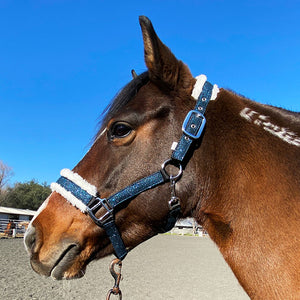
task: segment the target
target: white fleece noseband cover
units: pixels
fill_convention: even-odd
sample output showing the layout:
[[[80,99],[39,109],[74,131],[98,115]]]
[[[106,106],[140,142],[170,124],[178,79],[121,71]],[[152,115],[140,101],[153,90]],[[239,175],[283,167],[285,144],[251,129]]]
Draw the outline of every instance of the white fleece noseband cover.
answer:
[[[61,176],[66,178],[77,185],[83,190],[85,191],[89,194],[95,197],[96,197],[97,192],[97,188],[93,185],[89,183],[78,174],[68,169],[62,169],[60,173]],[[71,204],[79,209],[84,213],[86,213],[87,209],[86,205],[80,200],[74,196],[71,192],[67,190],[58,183],[56,182],[51,184],[51,188],[53,192],[55,192],[54,191],[58,193],[71,203]]]

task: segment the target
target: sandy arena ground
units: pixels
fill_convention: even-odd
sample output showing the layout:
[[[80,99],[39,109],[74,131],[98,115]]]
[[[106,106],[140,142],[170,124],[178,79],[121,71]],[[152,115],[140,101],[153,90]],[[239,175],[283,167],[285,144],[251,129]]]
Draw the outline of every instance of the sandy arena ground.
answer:
[[[197,237],[160,235],[144,243],[129,253],[123,263],[123,279],[120,285],[124,300],[156,299],[175,299],[184,300],[189,299],[238,300],[249,299],[237,281],[215,246],[208,237]],[[86,274],[82,279],[73,280],[55,281],[49,278],[43,278],[32,271],[27,255],[24,249],[22,239],[0,239],[0,298],[5,300],[42,299],[53,300],[60,299],[105,299],[107,291],[113,286],[113,280],[108,269],[112,256],[92,263],[88,266]],[[117,299],[115,296],[110,299]]]

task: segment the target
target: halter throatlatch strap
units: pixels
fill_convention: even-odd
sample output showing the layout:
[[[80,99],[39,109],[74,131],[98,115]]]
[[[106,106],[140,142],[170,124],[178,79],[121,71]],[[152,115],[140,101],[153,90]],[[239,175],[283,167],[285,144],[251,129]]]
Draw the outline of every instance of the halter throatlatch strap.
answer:
[[[114,216],[116,208],[123,203],[131,200],[145,191],[156,187],[167,182],[175,182],[174,177],[169,175],[165,170],[165,163],[172,164],[175,166],[180,166],[180,175],[176,180],[180,179],[182,168],[182,163],[188,159],[187,154],[193,143],[201,137],[206,122],[204,114],[209,101],[215,99],[219,90],[216,85],[213,85],[206,81],[206,75],[201,75],[196,78],[196,82],[191,96],[196,100],[195,108],[188,113],[183,123],[182,128],[183,133],[172,154],[171,159],[167,160],[159,171],[152,174],[137,181],[118,192],[107,198],[103,198],[98,197],[97,188],[86,181],[79,174],[67,169],[61,170],[61,176],[56,183],[51,183],[51,189],[60,194],[73,205],[85,213],[89,214],[95,223],[104,229],[112,244],[117,257],[122,260],[127,254],[127,250],[115,223]],[[169,201],[169,212],[165,226],[161,231],[169,231],[175,224],[180,213],[180,204],[171,205]],[[96,217],[97,212],[102,208],[102,216]]]

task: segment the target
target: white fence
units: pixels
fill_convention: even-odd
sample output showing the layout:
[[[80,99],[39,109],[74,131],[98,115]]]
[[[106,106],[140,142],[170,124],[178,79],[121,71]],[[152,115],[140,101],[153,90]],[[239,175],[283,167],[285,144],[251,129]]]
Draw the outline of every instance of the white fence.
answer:
[[[0,238],[6,238],[19,237],[23,237],[26,230],[28,226],[29,222],[30,221],[18,220],[14,220],[0,219]]]

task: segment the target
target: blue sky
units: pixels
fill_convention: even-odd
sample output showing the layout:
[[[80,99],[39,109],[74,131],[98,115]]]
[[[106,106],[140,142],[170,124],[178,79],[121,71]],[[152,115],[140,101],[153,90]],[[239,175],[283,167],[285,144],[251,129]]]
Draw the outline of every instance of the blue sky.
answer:
[[[97,130],[97,122],[102,111],[117,92],[131,79],[130,71],[133,67],[138,73],[145,70],[142,38],[138,22],[138,15],[145,15],[149,17],[162,41],[169,46],[176,56],[187,64],[194,75],[206,74],[210,82],[235,91],[257,101],[293,110],[300,111],[299,77],[300,73],[300,1],[220,1],[171,1],[167,0],[153,1],[45,1],[12,1],[0,0],[0,160],[12,167],[14,174],[9,183],[34,180],[50,183],[56,180],[62,167],[73,168],[89,148],[90,143]]]

